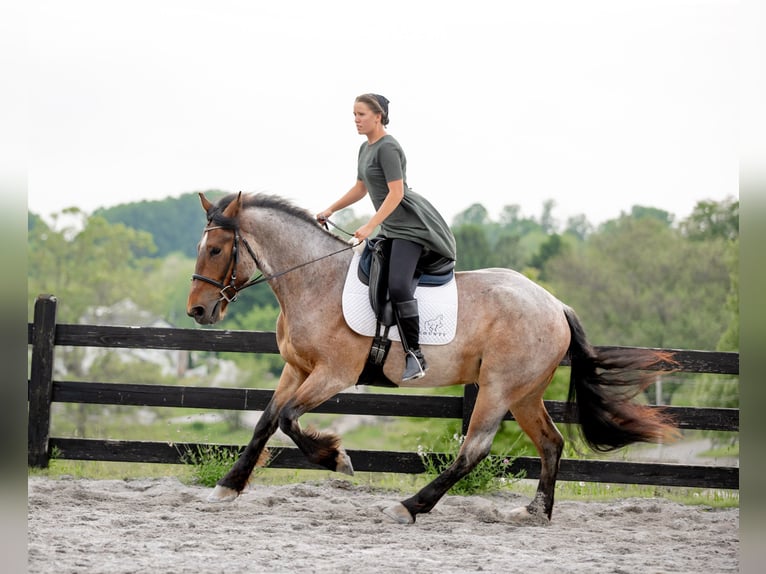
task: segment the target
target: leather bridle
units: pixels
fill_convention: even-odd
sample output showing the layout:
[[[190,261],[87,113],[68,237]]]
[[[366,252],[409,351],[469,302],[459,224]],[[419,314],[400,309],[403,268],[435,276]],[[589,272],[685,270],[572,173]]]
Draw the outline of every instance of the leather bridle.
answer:
[[[220,289],[220,300],[226,300],[228,304],[237,300],[238,292],[248,287],[266,280],[261,273],[258,277],[250,280],[238,287],[236,284],[237,276],[237,268],[239,260],[239,247],[240,241],[244,246],[258,268],[258,262],[254,252],[245,238],[241,237],[238,227],[210,226],[204,229],[203,233],[213,230],[220,229],[229,230],[233,232],[233,243],[229,265],[222,281],[201,275],[196,273],[192,275],[192,280],[196,279],[212,285]],[[228,273],[231,268],[231,273],[228,284],[225,283]]]
[[[209,226],[204,229],[203,233],[217,229],[225,229],[233,232],[233,243],[229,265],[222,281],[201,275],[196,273],[192,275],[192,280],[199,280],[217,287],[220,291],[219,301],[226,300],[228,304],[236,301],[239,292],[251,286],[277,278],[299,268],[322,260],[345,251],[352,249],[355,245],[350,245],[336,251],[297,265],[283,271],[266,276],[259,272],[258,276],[250,279],[240,286],[236,286],[237,272],[237,267],[239,260],[239,244],[242,243],[258,268],[260,268],[257,258],[253,250],[245,238],[241,236],[238,227],[220,226]],[[231,268],[231,274],[227,285],[226,276]]]

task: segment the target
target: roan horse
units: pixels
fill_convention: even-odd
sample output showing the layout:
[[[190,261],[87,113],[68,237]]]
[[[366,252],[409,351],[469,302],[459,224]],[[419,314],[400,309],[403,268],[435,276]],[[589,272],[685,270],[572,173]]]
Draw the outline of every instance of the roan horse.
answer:
[[[415,495],[383,511],[399,523],[412,524],[418,514],[429,512],[446,492],[489,454],[494,436],[508,410],[538,449],[541,465],[538,488],[531,504],[511,511],[521,519],[551,519],[555,485],[564,440],[544,407],[543,394],[564,356],[571,360],[570,405],[575,405],[585,442],[596,451],[610,451],[638,441],[659,442],[678,432],[660,411],[633,402],[635,395],[650,383],[645,368],[674,364],[671,354],[642,349],[611,349],[598,352],[590,346],[575,312],[525,276],[508,269],[488,269],[456,273],[458,296],[458,330],[451,344],[424,346],[430,368],[425,377],[401,385],[411,387],[429,387],[477,383],[478,395],[465,438],[453,464]],[[276,327],[278,346],[285,365],[272,398],[255,427],[251,441],[208,498],[213,501],[232,501],[246,486],[252,472],[277,427],[287,434],[311,462],[341,473],[353,474],[352,465],[336,434],[302,430],[298,418],[358,382],[373,339],[357,334],[347,326],[342,313],[342,289],[353,254],[346,242],[321,227],[309,213],[275,196],[239,194],[223,197],[215,205],[199,194],[208,219],[200,244],[186,312],[202,325],[218,322],[239,290],[260,281],[267,281],[281,305]],[[391,381],[398,381],[404,365],[398,342],[394,342],[383,372]],[[250,279],[257,270],[265,276]]]

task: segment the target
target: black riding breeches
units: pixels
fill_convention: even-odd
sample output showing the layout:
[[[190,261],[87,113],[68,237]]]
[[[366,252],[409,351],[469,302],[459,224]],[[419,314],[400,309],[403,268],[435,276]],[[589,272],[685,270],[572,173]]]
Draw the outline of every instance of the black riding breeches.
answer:
[[[395,238],[390,241],[390,249],[388,271],[388,286],[390,299],[394,304],[414,299],[414,287],[413,280],[417,265],[423,251],[423,245],[408,240]]]

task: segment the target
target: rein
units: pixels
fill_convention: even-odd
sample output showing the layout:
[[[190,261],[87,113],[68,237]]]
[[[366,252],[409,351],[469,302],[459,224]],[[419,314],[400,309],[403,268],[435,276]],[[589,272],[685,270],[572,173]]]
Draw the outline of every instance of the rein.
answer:
[[[345,234],[349,236],[354,236],[354,233],[347,231],[340,227],[328,218],[326,218],[320,221],[324,228],[329,231],[329,226],[331,226]]]
[[[234,234],[232,252],[229,266],[232,270],[228,285],[224,283],[225,276],[223,282],[196,273],[192,275],[192,280],[199,280],[212,285],[220,289],[220,297],[219,301],[224,300],[231,303],[237,300],[239,292],[247,288],[282,276],[290,272],[341,253],[348,250],[353,249],[354,245],[350,245],[312,260],[304,262],[282,271],[267,276],[260,272],[258,276],[250,279],[240,286],[236,286],[237,267],[239,259],[239,242],[243,244],[256,266],[260,268],[256,255],[246,239],[240,235],[238,227],[214,226],[203,229],[205,233],[212,230],[219,229],[231,230]],[[233,295],[227,294],[227,290],[231,290]]]

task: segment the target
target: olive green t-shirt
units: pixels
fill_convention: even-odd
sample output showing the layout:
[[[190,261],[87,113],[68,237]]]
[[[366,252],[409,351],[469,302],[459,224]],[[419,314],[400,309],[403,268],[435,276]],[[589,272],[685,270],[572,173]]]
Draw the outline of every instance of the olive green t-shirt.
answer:
[[[407,186],[406,171],[406,159],[402,146],[389,134],[372,144],[363,143],[359,151],[357,176],[365,185],[376,210],[380,207],[389,192],[387,184],[392,181],[403,180],[404,196],[400,203],[381,225],[381,235],[388,238],[402,238],[421,244],[429,250],[451,259],[456,259],[455,239],[448,225],[436,209],[430,202]]]

